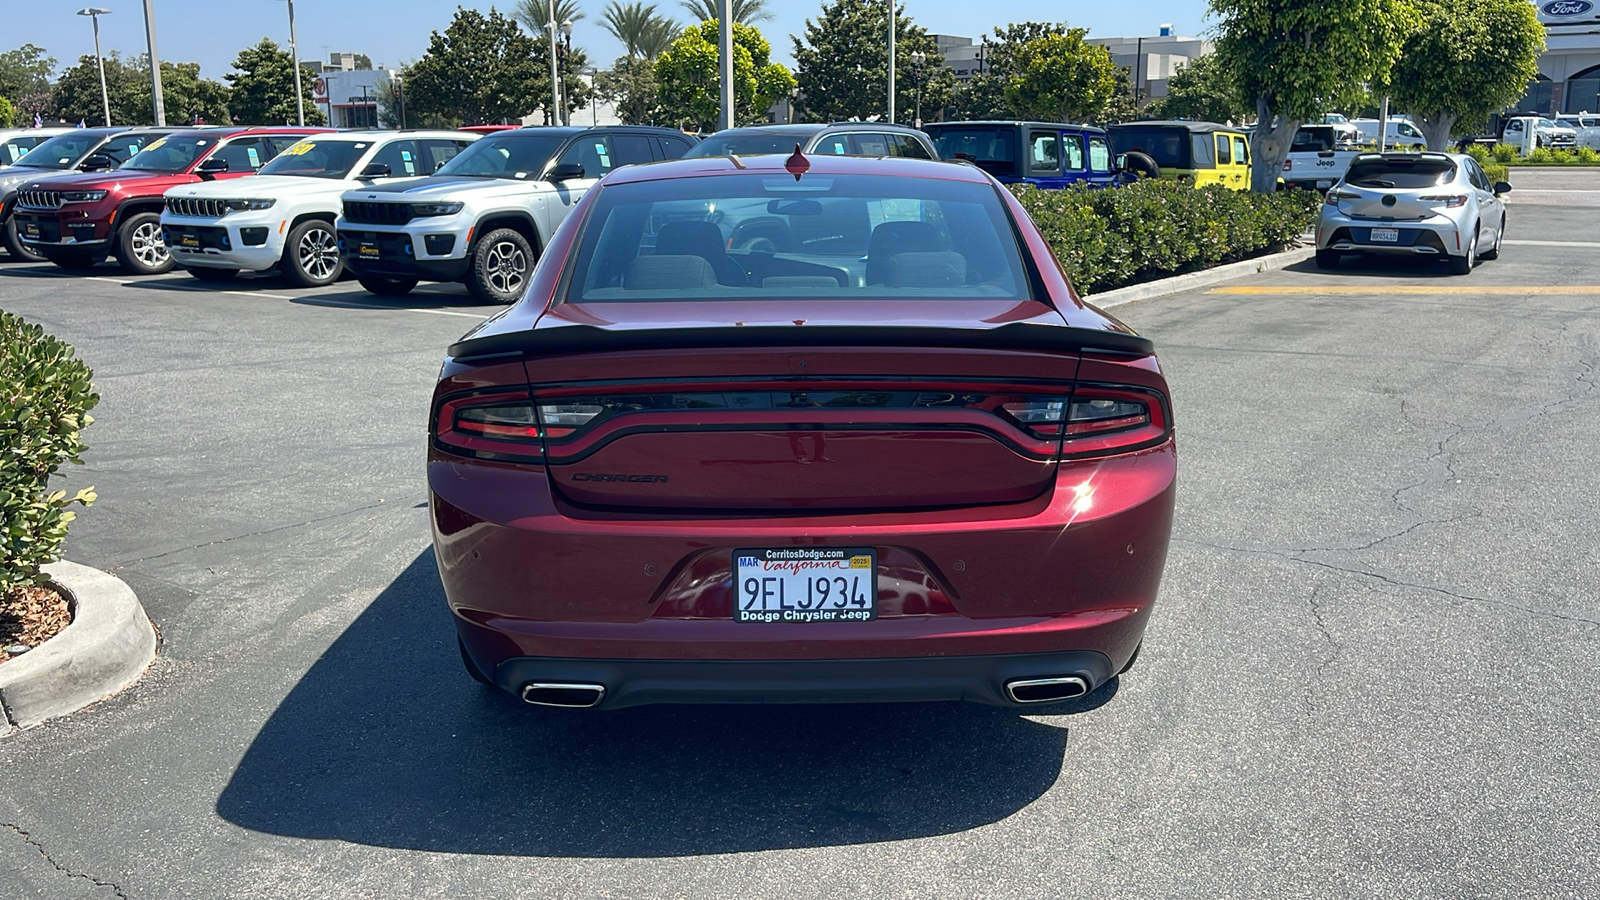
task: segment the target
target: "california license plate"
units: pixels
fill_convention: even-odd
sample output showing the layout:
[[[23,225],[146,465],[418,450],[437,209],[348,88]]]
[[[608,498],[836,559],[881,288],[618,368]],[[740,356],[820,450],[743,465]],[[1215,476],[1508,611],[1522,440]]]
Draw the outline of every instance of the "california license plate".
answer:
[[[37,239],[40,237],[40,228],[36,223],[26,222],[22,223],[23,235],[28,238]]]
[[[1317,189],[1324,190],[1331,188],[1332,184],[1332,180],[1317,180],[1316,185]]]
[[[1370,240],[1375,243],[1382,242],[1397,243],[1399,239],[1399,230],[1390,228],[1372,228],[1370,235]]]
[[[199,236],[195,234],[188,233],[180,234],[180,239],[179,243],[181,247],[188,248],[198,248],[201,246]]]
[[[801,623],[814,622],[867,621],[876,619],[876,552],[869,548],[767,548],[763,549],[741,549],[734,552],[735,621],[764,623],[783,622]]]
[[[363,241],[359,243],[358,252],[360,258],[367,259],[377,259],[382,257],[378,243]]]

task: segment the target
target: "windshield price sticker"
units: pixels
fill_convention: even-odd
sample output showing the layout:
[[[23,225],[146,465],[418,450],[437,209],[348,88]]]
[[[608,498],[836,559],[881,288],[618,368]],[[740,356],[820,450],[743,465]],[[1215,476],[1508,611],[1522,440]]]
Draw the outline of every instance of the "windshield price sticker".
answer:
[[[786,623],[869,621],[876,618],[876,552],[870,548],[766,548],[734,551],[735,622]]]

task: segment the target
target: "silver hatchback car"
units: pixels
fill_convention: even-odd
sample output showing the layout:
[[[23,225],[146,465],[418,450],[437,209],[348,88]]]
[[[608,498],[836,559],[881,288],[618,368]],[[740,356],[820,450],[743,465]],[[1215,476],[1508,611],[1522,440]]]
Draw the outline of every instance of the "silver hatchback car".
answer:
[[[1508,182],[1491,183],[1480,165],[1468,155],[1437,153],[1369,153],[1355,157],[1345,175],[1326,195],[1317,227],[1316,261],[1319,268],[1335,269],[1346,254],[1430,255],[1447,259],[1453,274],[1468,274],[1478,260],[1494,260],[1500,251],[1506,219],[1503,195],[1513,188]]]

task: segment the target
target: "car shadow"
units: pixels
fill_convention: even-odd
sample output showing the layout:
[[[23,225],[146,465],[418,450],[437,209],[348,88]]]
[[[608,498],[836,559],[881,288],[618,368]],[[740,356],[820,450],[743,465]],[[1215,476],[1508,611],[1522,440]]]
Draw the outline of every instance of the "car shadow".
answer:
[[[1440,257],[1424,256],[1387,256],[1354,252],[1343,258],[1336,269],[1322,269],[1312,260],[1305,260],[1284,267],[1284,271],[1328,275],[1358,275],[1385,278],[1453,277],[1446,260]]]
[[[1053,786],[1061,770],[1069,731],[1003,709],[956,703],[829,706],[666,706],[602,712],[532,708],[470,680],[460,665],[431,550],[423,552],[330,646],[264,724],[217,801],[217,812],[232,824],[266,833],[426,851],[561,857],[660,857],[867,843],[953,833],[996,822],[1027,806]],[[1037,710],[1054,715],[1092,710],[1116,694],[1115,679],[1091,696]]]
[[[501,304],[483,303],[463,291],[435,290],[429,290],[427,286],[420,286],[408,294],[390,297],[373,294],[358,287],[330,290],[293,297],[292,303],[333,308],[371,309],[466,309],[487,317],[506,307]]]

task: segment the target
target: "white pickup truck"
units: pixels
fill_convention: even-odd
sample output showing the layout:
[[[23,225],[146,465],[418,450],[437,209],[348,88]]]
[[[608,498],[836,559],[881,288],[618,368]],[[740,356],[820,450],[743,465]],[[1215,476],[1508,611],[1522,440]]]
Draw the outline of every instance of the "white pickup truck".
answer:
[[[1364,151],[1352,146],[1336,125],[1306,125],[1296,132],[1281,173],[1281,178],[1285,185],[1325,191],[1332,187],[1344,174],[1353,159]]]
[[[1574,130],[1576,137],[1576,146],[1600,150],[1600,114],[1585,111],[1580,113],[1570,113],[1558,115],[1555,120],[1558,125]]]

